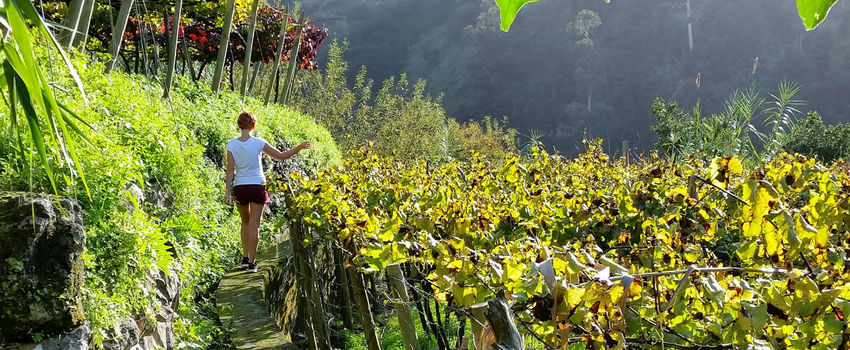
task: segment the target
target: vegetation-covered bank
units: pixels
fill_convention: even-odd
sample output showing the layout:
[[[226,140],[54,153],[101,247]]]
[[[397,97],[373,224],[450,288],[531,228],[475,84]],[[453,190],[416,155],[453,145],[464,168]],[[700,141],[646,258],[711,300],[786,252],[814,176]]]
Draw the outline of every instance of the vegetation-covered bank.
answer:
[[[52,158],[60,193],[75,197],[83,207],[84,223],[88,241],[85,255],[86,273],[83,304],[87,319],[93,327],[96,343],[109,338],[117,320],[131,316],[151,315],[157,304],[149,281],[162,270],[172,269],[181,277],[183,289],[175,329],[179,348],[206,348],[213,342],[219,329],[208,315],[210,308],[205,292],[238,256],[238,218],[234,210],[221,202],[223,190],[223,158],[225,142],[236,134],[235,118],[241,110],[250,110],[259,116],[258,135],[273,143],[311,140],[314,146],[300,157],[310,166],[318,167],[339,161],[340,153],[330,134],[309,117],[275,105],[266,106],[251,97],[243,101],[234,93],[211,94],[207,87],[177,80],[171,99],[163,100],[161,86],[142,77],[120,73],[103,74],[104,65],[77,58],[75,62],[85,86],[88,102],[81,98],[66,75],[57,72],[51,78],[59,79],[57,93],[60,100],[91,125],[91,130],[83,130],[90,142],[89,146],[77,137],[73,138],[91,196],[87,196],[83,183],[58,158]],[[21,120],[0,132],[0,191],[19,190],[52,193],[49,179],[35,157],[33,147],[28,141],[20,142],[13,129],[28,130]],[[2,110],[0,120],[9,120],[7,110]]]

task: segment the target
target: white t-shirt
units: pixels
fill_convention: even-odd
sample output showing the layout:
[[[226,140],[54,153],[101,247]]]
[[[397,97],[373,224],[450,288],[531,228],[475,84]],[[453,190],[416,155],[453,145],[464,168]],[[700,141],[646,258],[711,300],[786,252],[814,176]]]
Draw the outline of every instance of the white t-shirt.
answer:
[[[246,185],[255,185],[264,184],[265,178],[261,164],[261,157],[266,141],[257,137],[252,137],[243,142],[236,138],[229,141],[226,149],[232,153],[235,163],[235,174],[233,186]]]

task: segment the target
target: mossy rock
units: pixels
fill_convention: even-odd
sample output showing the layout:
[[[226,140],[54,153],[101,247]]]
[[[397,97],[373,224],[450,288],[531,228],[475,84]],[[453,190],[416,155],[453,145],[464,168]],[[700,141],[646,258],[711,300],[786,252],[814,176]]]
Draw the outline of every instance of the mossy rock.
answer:
[[[0,192],[0,273],[0,338],[9,341],[30,341],[31,334],[56,335],[81,325],[85,319],[81,305],[81,292],[84,280],[84,264],[82,257],[86,241],[80,205],[74,200],[21,192]]]

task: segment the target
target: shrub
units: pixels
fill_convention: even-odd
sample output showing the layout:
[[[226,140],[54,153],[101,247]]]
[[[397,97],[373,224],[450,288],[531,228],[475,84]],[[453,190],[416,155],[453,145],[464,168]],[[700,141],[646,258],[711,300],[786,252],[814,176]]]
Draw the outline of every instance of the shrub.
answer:
[[[825,162],[831,162],[841,158],[846,159],[850,158],[850,124],[842,123],[829,126],[825,125],[820,114],[816,112],[809,112],[806,118],[794,125],[791,131],[788,142],[785,147],[789,152],[796,152],[811,157],[815,157]]]

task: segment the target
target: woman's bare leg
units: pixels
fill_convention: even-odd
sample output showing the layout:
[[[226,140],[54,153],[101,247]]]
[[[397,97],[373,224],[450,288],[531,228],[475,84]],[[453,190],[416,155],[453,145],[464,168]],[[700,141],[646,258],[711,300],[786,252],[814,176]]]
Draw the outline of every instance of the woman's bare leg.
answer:
[[[241,218],[241,227],[240,234],[242,246],[243,256],[248,256],[249,239],[250,217],[250,210],[249,205],[241,205],[237,204],[236,206]]]
[[[256,253],[258,248],[259,236],[259,229],[265,204],[257,203],[249,203],[249,214],[248,239],[246,249],[247,257],[252,261],[256,261]]]

